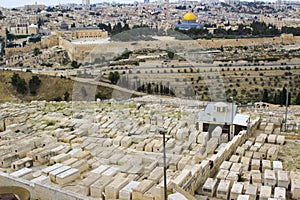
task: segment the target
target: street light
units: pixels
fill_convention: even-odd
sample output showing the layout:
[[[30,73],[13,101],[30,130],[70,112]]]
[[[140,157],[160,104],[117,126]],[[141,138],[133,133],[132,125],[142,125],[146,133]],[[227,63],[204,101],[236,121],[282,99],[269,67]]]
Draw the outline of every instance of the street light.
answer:
[[[233,131],[233,127],[234,113],[234,99],[232,95],[230,98],[232,102],[231,117],[231,126],[230,135],[232,136],[234,134]],[[232,139],[230,136],[230,141]]]
[[[285,119],[285,132],[287,132],[287,121],[288,107],[289,97],[288,92],[288,88],[287,86],[286,93],[286,104]]]
[[[165,140],[165,135],[167,132],[168,131],[164,128],[158,128],[158,132],[163,135],[163,161],[164,165],[163,169],[164,175],[164,200],[167,200],[167,184],[166,169],[167,171],[166,162],[166,155]]]

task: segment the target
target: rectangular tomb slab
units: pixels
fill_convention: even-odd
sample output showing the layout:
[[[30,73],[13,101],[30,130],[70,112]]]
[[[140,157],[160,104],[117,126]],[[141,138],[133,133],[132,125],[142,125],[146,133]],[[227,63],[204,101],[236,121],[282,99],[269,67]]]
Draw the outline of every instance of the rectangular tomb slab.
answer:
[[[133,190],[132,189],[137,187],[138,186],[140,182],[134,181],[130,181],[132,182],[128,183],[125,187],[120,190],[119,195],[119,199],[126,200],[131,200],[132,198],[132,194]]]
[[[129,183],[129,179],[127,178],[116,178],[118,179],[114,179],[110,184],[105,187],[105,193],[108,199],[118,199],[119,197],[119,191]]]
[[[64,164],[58,163],[53,165],[43,169],[42,172],[44,175],[48,175],[51,171],[55,170],[63,166],[63,165]]]
[[[247,184],[245,187],[245,194],[249,195],[249,200],[256,200],[258,188],[257,185],[251,184]]]
[[[262,200],[268,200],[268,197],[269,199],[272,195],[272,187],[270,186],[261,186],[261,189],[259,199]]]
[[[239,195],[242,194],[243,190],[243,184],[238,182],[235,182],[232,187],[231,190],[230,195],[230,199],[237,200]]]
[[[63,185],[71,182],[80,177],[80,171],[78,169],[72,168],[64,172],[57,175],[56,177],[56,181],[59,185]]]
[[[209,178],[208,178],[202,188],[203,193],[208,196],[213,197],[215,193],[217,185],[217,179]]]
[[[31,182],[36,183],[46,184],[50,184],[50,182],[51,182],[49,177],[44,175],[42,175],[38,177],[31,180]]]
[[[275,171],[267,169],[264,172],[264,185],[268,186],[275,187],[275,186],[277,182],[275,174]]]
[[[56,182],[56,176],[61,173],[70,169],[72,167],[68,166],[63,166],[59,168],[50,172],[49,175],[52,182]]]
[[[143,180],[137,187],[133,188],[132,197],[132,199],[137,199],[135,200],[143,199],[143,194],[151,188],[154,184],[154,182],[150,180]]]
[[[218,186],[216,194],[217,198],[226,199],[228,199],[230,191],[230,181],[226,180],[221,180]]]
[[[276,198],[282,200],[286,199],[286,189],[281,187],[275,187],[274,192],[274,198]]]
[[[112,179],[114,178],[108,177],[100,177],[99,180],[98,180],[90,186],[90,188],[91,196],[96,198],[100,198],[102,197],[102,193],[105,191],[105,187],[114,180]]]
[[[22,169],[21,169],[10,174],[11,176],[18,177],[22,177],[26,175],[27,175],[32,172],[32,169],[28,168],[24,168]]]
[[[277,171],[277,186],[279,187],[283,187],[287,189],[288,189],[290,180],[289,179],[288,172],[286,171],[279,171],[281,170]]]

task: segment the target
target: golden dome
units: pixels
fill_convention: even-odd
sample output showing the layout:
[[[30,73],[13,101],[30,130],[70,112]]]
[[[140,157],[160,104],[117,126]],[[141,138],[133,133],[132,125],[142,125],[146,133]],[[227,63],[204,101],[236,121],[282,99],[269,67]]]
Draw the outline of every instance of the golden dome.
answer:
[[[196,16],[191,12],[189,12],[185,14],[183,18],[183,20],[188,21],[196,21]]]

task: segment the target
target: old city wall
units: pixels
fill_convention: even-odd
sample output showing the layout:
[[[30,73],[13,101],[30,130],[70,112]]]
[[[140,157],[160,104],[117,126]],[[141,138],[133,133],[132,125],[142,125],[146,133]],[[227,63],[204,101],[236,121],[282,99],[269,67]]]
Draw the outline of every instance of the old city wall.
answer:
[[[60,37],[59,40],[59,46],[63,48],[67,51],[69,56],[72,61],[73,59],[74,54],[75,50],[75,47],[71,42]]]
[[[94,57],[97,57],[97,54],[111,57],[112,55],[116,55],[121,54],[126,49],[130,50],[139,49],[149,48],[154,49],[162,49],[164,50],[169,49],[173,49],[177,52],[183,52],[186,50],[195,50],[201,48],[207,49],[224,47],[229,46],[249,46],[268,45],[291,44],[300,44],[300,36],[296,36],[284,34],[280,37],[266,38],[228,39],[213,39],[209,40],[201,39],[196,41],[192,40],[171,40],[148,41],[126,42],[114,42],[106,44],[75,44],[70,41],[63,38],[58,35],[53,35],[43,38],[41,42],[33,44],[29,46],[13,48],[5,48],[6,58],[10,58],[12,56],[30,52],[35,48],[49,48],[58,45],[64,48],[68,53],[72,61],[73,60],[77,60],[83,62],[91,52]]]
[[[90,198],[87,198],[87,197],[76,194],[70,192],[66,192],[66,191],[59,188],[55,188],[42,184],[34,183],[24,179],[18,178],[13,177],[5,173],[1,172],[0,173],[0,187],[9,187],[16,186],[24,189],[30,192],[30,199],[38,199],[49,200],[58,199],[79,200],[85,200]]]
[[[59,45],[59,37],[58,39],[57,35],[50,35],[50,36],[42,38],[41,43],[41,48],[50,48],[54,46]]]
[[[157,49],[168,50],[166,49],[174,50],[177,52],[184,52],[187,50],[199,50],[199,48],[209,49],[212,48],[217,48],[229,46],[249,46],[268,45],[291,44],[300,44],[300,36],[283,35],[279,37],[269,38],[262,38],[240,39],[220,39],[204,40],[204,39],[196,41],[192,40],[188,40],[154,41],[148,41],[126,42],[114,42],[106,44],[102,44],[98,45],[94,44],[76,44],[70,45],[65,41],[60,43],[69,53],[73,59],[83,61],[91,53],[95,58],[97,55],[102,56],[112,57],[112,55],[120,55],[126,50],[145,49],[143,48]],[[61,38],[60,40],[65,40]]]
[[[284,34],[279,37],[265,38],[259,38],[229,39],[214,39],[208,40],[202,39],[198,40],[199,43],[201,47],[209,49],[212,48],[217,48],[229,46],[233,47],[242,46],[254,46],[269,45],[290,44],[300,44],[300,36],[295,36],[287,34]]]
[[[37,43],[32,44],[29,46],[22,47],[10,48],[5,48],[5,52],[6,58],[8,58],[18,55],[30,52],[31,51],[36,48],[41,48],[41,42],[37,42]]]
[[[123,42],[114,42],[102,44],[96,45],[98,44],[81,44],[73,45],[74,51],[68,49],[68,47],[65,42],[61,43],[65,49],[69,52],[72,58],[76,60],[83,61],[83,60],[88,61],[98,57],[104,56],[104,57],[112,59],[114,56],[121,55],[126,50],[131,50],[129,51],[145,49],[145,48],[152,49],[171,50],[178,52],[184,52],[187,50],[196,50],[200,47],[196,41],[192,40],[183,40],[177,41],[171,40],[173,41],[151,41]]]

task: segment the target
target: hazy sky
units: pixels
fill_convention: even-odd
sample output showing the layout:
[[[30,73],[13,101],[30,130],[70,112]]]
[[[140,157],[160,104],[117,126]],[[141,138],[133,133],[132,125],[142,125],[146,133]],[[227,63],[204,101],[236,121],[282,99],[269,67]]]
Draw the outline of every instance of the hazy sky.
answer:
[[[35,4],[36,1],[38,4],[53,5],[58,5],[59,3],[63,4],[72,3],[82,4],[82,0],[0,0],[0,7],[5,7],[9,8],[18,7],[25,5]],[[135,1],[136,0],[115,0],[115,2],[127,3],[131,3]],[[109,2],[113,2],[110,0],[91,0],[91,3]],[[143,0],[138,0],[138,2],[141,2]]]

